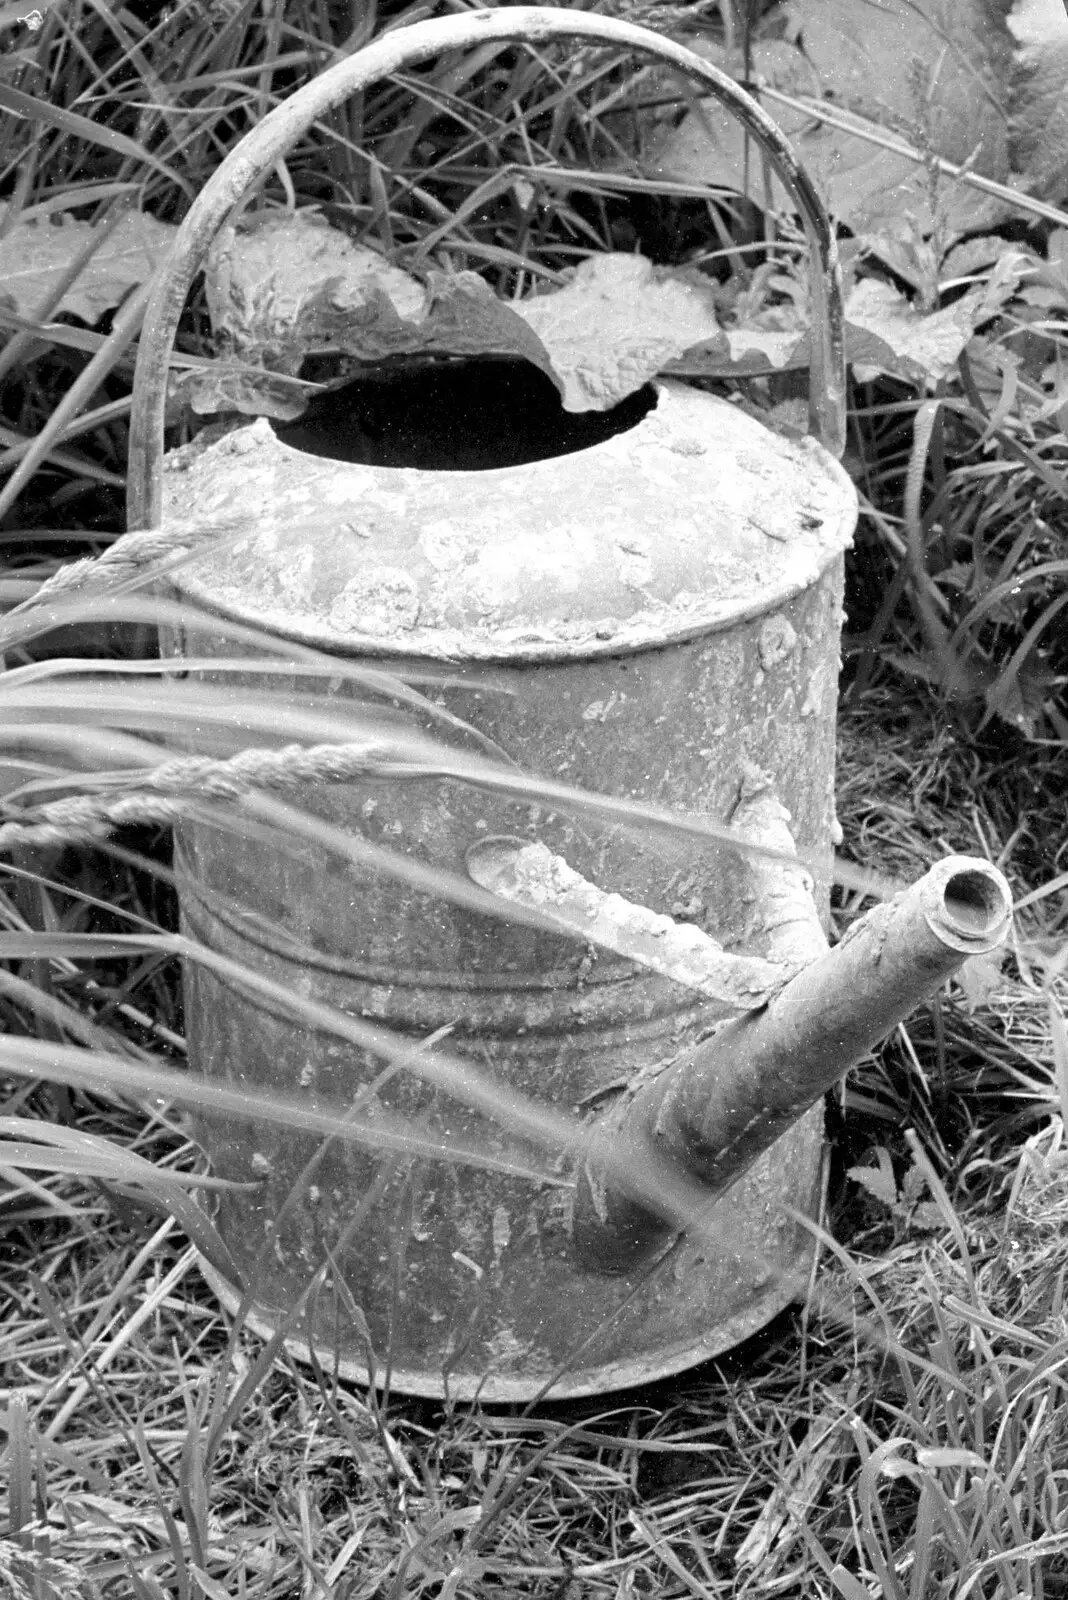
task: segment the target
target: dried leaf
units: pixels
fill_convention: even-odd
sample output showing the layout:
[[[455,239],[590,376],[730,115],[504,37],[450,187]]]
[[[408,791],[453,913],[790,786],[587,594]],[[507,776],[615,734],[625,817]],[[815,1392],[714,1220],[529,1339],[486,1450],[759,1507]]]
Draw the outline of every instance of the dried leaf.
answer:
[[[811,1508],[823,1491],[832,1472],[850,1452],[851,1445],[843,1425],[843,1414],[852,1409],[846,1394],[840,1391],[823,1402],[820,1411],[808,1421],[807,1430],[795,1447],[778,1484],[735,1554],[735,1568],[745,1573],[752,1592],[759,1592],[758,1584],[768,1592],[785,1557],[791,1553],[798,1530],[807,1524]]]
[[[607,253],[581,263],[566,286],[523,301],[503,303],[475,273],[431,274],[425,287],[311,214],[294,217],[269,218],[247,234],[230,233],[212,261],[208,292],[217,336],[231,359],[184,377],[174,389],[199,411],[237,410],[292,421],[304,409],[301,394],[278,380],[298,373],[307,354],[335,352],[367,364],[411,354],[519,355],[552,377],[568,411],[608,410],[662,371],[738,376],[799,368],[808,360],[808,329],[793,303],[762,307],[749,321],[725,330],[719,326],[713,284],[697,272],[658,267],[639,254]],[[1025,258],[1008,250],[989,284],[943,311],[924,318],[892,287],[869,279],[856,287],[847,307],[849,358],[855,365],[923,382],[936,380],[950,370],[977,325],[995,311],[1018,282]]]
[[[328,290],[329,302],[356,316],[378,295],[385,295],[400,318],[418,319],[425,309],[426,293],[419,281],[384,260],[379,253],[356,243],[309,208],[292,214],[265,214],[240,232],[229,226],[221,232],[211,250],[205,273],[205,291],[213,329],[220,348],[262,360],[276,371],[296,372],[301,358],[315,348],[308,315]]]
[[[711,282],[699,274],[660,268],[639,255],[617,253],[595,256],[580,264],[567,287],[515,304],[514,309],[535,333],[546,350],[563,393],[564,408],[569,411],[608,410],[690,348],[714,337],[719,332]]]
[[[546,372],[561,391],[567,411],[607,410],[636,390],[687,348],[715,337],[718,327],[711,284],[699,275],[658,268],[641,256],[614,253],[592,258],[579,267],[566,287],[521,302],[503,303],[475,273],[431,274],[425,286],[309,212],[267,218],[249,232],[229,231],[213,253],[207,277],[209,307],[220,350],[270,374],[297,375],[307,354],[336,352],[368,364],[410,354],[519,355]],[[230,362],[215,373],[201,371],[184,379],[183,390],[198,411],[232,409],[289,420],[300,413],[300,399]]]
[[[879,1600],[876,1591],[864,1585],[842,1565],[838,1563],[831,1572],[830,1577],[842,1600]]]
[[[898,1189],[888,1151],[882,1145],[876,1149],[875,1154],[878,1165],[874,1167],[853,1167],[848,1170],[847,1175],[890,1209],[898,1203]]]
[[[194,367],[168,376],[167,403],[178,407],[188,406],[199,415],[232,411],[286,422],[299,419],[306,409],[310,392],[315,392],[314,386],[301,385],[293,378],[256,368],[249,364],[221,360],[210,365]]]
[[[976,328],[996,314],[1030,266],[1024,254],[1007,248],[987,284],[966,294],[949,307],[925,315],[914,308],[904,295],[884,281],[868,277],[857,282],[846,299],[845,314],[848,326],[847,351],[859,378],[883,371],[917,381],[935,383],[949,374]],[[859,342],[861,331],[877,341],[866,348]]]
[[[988,281],[943,310],[925,314],[893,286],[877,278],[861,278],[851,289],[845,302],[847,360],[862,379],[880,371],[921,383],[934,383],[951,371],[975,329],[995,314],[1033,268],[1030,257],[1000,241],[998,262]],[[669,369],[693,375],[737,376],[793,369],[807,364],[809,353],[808,331],[793,304],[757,311],[752,321],[721,331],[714,340],[691,348]]]
[[[917,1464],[926,1470],[936,1471],[964,1467],[986,1474],[989,1469],[989,1463],[986,1457],[966,1448],[950,1447],[918,1448],[916,1452]]]
[[[21,317],[35,319],[43,305],[50,303],[54,287],[96,234],[102,241],[53,311],[71,313],[90,325],[122,302],[128,293],[145,281],[168,251],[177,229],[143,213],[128,213],[109,234],[103,224],[91,224],[66,217],[59,221],[42,218],[19,219],[0,241],[0,295]],[[0,219],[7,207],[0,204]]]
[[[185,388],[197,411],[229,409],[291,421],[304,408],[292,392],[281,391],[271,375],[296,375],[308,354],[337,353],[368,364],[408,354],[519,354],[555,377],[544,347],[515,309],[498,299],[475,273],[430,274],[426,286],[391,264],[375,251],[355,243],[311,211],[264,218],[248,231],[227,230],[212,252],[206,278],[209,309],[220,350],[266,372],[262,380],[233,366],[189,378]]]
[[[992,997],[1003,985],[1002,968],[1006,953],[1004,949],[969,957],[955,975],[963,994],[964,1010],[971,1015],[986,1006]]]
[[[806,329],[777,330],[758,326],[742,325],[722,331],[713,339],[687,349],[679,359],[663,370],[691,376],[746,377],[806,368],[809,360],[809,337]]]
[[[847,318],[852,325],[874,336],[891,354],[889,359],[872,351],[870,358],[857,366],[857,376],[865,380],[882,370],[915,380],[941,379],[951,371],[974,328],[966,301],[958,301],[955,306],[926,317],[920,314],[903,295],[890,284],[878,279],[868,278],[859,282],[849,296]]]

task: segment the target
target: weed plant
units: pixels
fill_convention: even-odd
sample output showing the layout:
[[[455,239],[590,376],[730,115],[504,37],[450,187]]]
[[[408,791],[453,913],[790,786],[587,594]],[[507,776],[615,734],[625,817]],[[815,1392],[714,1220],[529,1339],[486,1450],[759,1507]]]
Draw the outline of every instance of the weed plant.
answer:
[[[131,633],[160,614],[131,587],[120,599],[56,602],[63,631],[36,633],[33,611],[6,617],[3,756],[8,821],[31,801],[90,801],[7,854],[0,869],[0,1012],[4,1098],[0,1137],[0,1583],[17,1600],[295,1599],[744,1597],[1045,1600],[1068,1594],[1065,1253],[1068,1200],[1064,808],[1062,419],[990,403],[985,375],[965,372],[923,441],[913,424],[920,396],[889,385],[857,394],[853,464],[870,508],[852,582],[851,692],[842,717],[838,805],[849,857],[873,882],[907,881],[949,849],[984,853],[1011,876],[1019,915],[1010,954],[973,970],[851,1074],[829,1108],[834,1147],[816,1271],[806,1305],[701,1371],[608,1401],[498,1413],[361,1392],[224,1314],[198,1272],[197,1254],[226,1267],[206,1169],[173,1077],[185,1057],[168,822],[191,812],[308,845],[315,819],[254,789],[223,805],[202,792],[150,791],[138,781],[170,754],[238,755],[257,716],[295,743],[404,741],[368,699],[341,718],[321,705],[266,709],[275,644],[255,640],[266,696],[216,701],[195,676],[162,685],[158,663],[129,660]],[[476,266],[505,294],[554,279],[585,252],[635,242],[665,261],[690,254],[693,197],[657,201],[635,166],[638,99],[663,89],[598,53],[563,61],[503,49],[390,84],[335,114],[270,178],[257,204],[312,204],[404,265]],[[173,222],[234,140],[310,74],[427,7],[317,4],[267,8],[232,0],[115,10],[77,1],[48,9],[38,34],[21,34],[0,68],[0,180],[6,229],[28,214],[97,220],[132,202]],[[62,559],[106,548],[117,533],[138,296],[90,330],[43,302],[29,328],[3,310],[3,603],[25,602]],[[517,1163],[567,1140],[567,1126],[498,1096]],[[867,902],[856,873],[834,901],[839,933]],[[716,6],[655,8],[673,25],[722,21]],[[734,219],[701,203],[701,223],[730,252]],[[202,310],[194,302],[185,319],[185,353],[207,352]],[[946,639],[969,692],[944,681]],[[925,628],[924,598],[945,628]]]

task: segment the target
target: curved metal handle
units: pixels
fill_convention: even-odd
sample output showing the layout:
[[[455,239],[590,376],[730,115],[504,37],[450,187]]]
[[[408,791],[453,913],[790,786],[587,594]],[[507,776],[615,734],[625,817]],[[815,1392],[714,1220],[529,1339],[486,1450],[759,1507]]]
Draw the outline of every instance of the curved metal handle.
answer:
[[[162,464],[167,365],[188,292],[213,240],[233,208],[257,180],[272,168],[317,118],[376,81],[445,52],[496,40],[544,43],[567,38],[624,46],[656,56],[692,78],[730,110],[763,148],[803,218],[812,263],[813,333],[810,361],[809,429],[832,454],[840,457],[844,445],[845,373],[840,273],[833,228],[814,187],[776,123],[732,79],[683,46],[645,28],[607,16],[536,6],[470,12],[416,23],[388,33],[319,75],[264,118],[230,153],[200,193],[180,227],[165,268],[148,303],[136,362],[129,457],[128,526],[153,529],[162,523]]]

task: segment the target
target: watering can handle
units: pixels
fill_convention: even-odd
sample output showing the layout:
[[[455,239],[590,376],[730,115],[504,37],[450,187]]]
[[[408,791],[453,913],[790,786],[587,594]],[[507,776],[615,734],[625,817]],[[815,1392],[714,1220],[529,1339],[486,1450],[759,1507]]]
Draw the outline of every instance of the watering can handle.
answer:
[[[186,297],[215,237],[238,202],[276,164],[319,117],[378,80],[446,52],[496,41],[544,43],[566,39],[628,47],[656,56],[693,79],[728,108],[762,148],[802,215],[810,252],[813,303],[809,401],[809,430],[837,458],[844,446],[845,380],[841,287],[835,239],[830,220],[810,180],[776,123],[729,77],[680,44],[648,29],[609,16],[536,6],[523,6],[470,12],[420,22],[391,31],[320,74],[265,117],[229,154],[197,197],[182,224],[148,302],[135,371],[128,482],[128,526],[154,529],[162,524],[162,470],[164,415],[168,362]]]

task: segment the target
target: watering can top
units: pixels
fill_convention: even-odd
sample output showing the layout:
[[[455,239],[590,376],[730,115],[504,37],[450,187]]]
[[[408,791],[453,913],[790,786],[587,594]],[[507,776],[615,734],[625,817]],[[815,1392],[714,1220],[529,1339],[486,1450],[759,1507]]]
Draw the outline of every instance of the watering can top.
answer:
[[[785,439],[729,403],[672,382],[660,382],[652,406],[636,425],[591,447],[514,467],[468,472],[354,464],[308,455],[281,442],[264,419],[207,444],[202,437],[166,457],[164,517],[201,525],[248,519],[249,535],[202,557],[182,574],[185,594],[231,617],[319,647],[378,655],[507,661],[557,660],[621,654],[719,630],[773,609],[813,584],[850,541],[856,516],[856,490],[838,463],[812,438]]]
[[[723,629],[768,611],[815,583],[849,541],[856,516],[856,493],[835,460],[844,438],[845,371],[840,277],[834,229],[814,186],[772,118],[727,75],[676,41],[632,23],[567,7],[497,6],[393,29],[337,63],[268,114],[229,155],[193,202],[149,301],[137,361],[130,437],[129,525],[152,528],[179,517],[188,527],[249,518],[249,538],[183,568],[182,590],[219,612],[319,647],[392,657],[517,662],[619,655]],[[201,437],[161,468],[169,354],[188,292],[220,227],[316,120],[381,79],[455,50],[520,39],[532,44],[569,40],[625,47],[666,63],[727,107],[767,157],[800,214],[809,246],[812,337],[809,376],[809,427],[817,439],[787,441],[723,401],[667,383],[655,385],[656,403],[636,425],[585,449],[516,466],[469,472],[325,463],[283,445],[263,420],[210,445]]]

